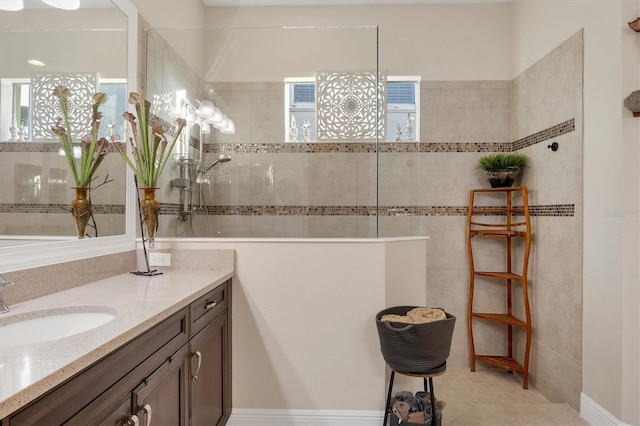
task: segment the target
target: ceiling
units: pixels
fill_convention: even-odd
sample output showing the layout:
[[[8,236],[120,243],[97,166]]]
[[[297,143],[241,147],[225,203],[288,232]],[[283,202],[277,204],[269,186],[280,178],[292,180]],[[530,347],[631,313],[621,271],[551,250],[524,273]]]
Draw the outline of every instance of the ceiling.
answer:
[[[269,6],[292,5],[355,5],[378,4],[415,4],[438,3],[509,3],[513,0],[202,0],[205,5],[210,6]]]

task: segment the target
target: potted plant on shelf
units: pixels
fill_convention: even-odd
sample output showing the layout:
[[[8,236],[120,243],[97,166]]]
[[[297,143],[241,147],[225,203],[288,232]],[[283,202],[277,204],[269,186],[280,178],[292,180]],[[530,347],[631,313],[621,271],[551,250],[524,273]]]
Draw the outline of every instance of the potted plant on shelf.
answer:
[[[79,146],[75,146],[72,137],[71,123],[69,115],[69,100],[72,96],[70,89],[64,86],[56,86],[53,91],[53,96],[58,99],[60,108],[61,116],[51,130],[58,137],[74,181],[76,196],[72,203],[71,210],[75,220],[78,238],[83,239],[86,234],[86,227],[93,218],[90,194],[93,177],[104,158],[108,153],[108,139],[98,137],[102,115],[99,110],[100,106],[106,102],[108,96],[104,93],[98,92],[93,97],[91,131],[81,138]]]
[[[128,99],[129,103],[135,106],[138,122],[135,115],[126,111],[123,116],[130,126],[132,135],[129,139],[132,149],[133,162],[127,154],[126,147],[120,142],[113,142],[116,148],[136,176],[137,183],[142,185],[144,192],[144,198],[140,203],[140,209],[150,245],[153,248],[158,217],[159,203],[155,196],[158,181],[164,168],[179,137],[186,124],[186,120],[182,118],[177,119],[177,126],[171,144],[167,140],[161,125],[154,126],[149,129],[150,109],[150,103],[137,93],[131,92]]]
[[[520,153],[499,153],[482,156],[478,161],[477,168],[485,172],[492,188],[503,187],[509,187],[513,185],[520,172],[528,165],[528,157]]]

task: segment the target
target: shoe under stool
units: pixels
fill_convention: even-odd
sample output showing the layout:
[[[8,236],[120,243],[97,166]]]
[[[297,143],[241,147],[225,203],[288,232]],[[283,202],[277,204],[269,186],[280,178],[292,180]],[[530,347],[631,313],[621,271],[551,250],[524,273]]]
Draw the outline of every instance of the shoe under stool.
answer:
[[[435,393],[433,383],[433,377],[440,376],[446,372],[446,362],[440,366],[425,372],[419,373],[411,373],[399,371],[391,368],[391,372],[385,410],[383,426],[387,426],[387,421],[392,407],[391,404],[394,379],[396,373],[399,374],[412,377],[423,377],[424,391],[430,395],[430,399],[432,418],[432,426],[441,426],[438,422],[435,400]]]

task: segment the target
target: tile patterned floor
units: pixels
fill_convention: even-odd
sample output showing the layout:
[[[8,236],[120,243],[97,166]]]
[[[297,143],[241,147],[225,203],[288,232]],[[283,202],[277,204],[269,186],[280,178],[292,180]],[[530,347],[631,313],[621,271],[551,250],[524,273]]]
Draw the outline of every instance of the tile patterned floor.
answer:
[[[503,369],[478,369],[475,373],[465,369],[450,368],[444,375],[434,378],[435,395],[447,403],[443,413],[443,424],[447,426],[480,425],[494,426],[555,425],[569,426],[589,424],[572,408],[568,404],[552,403],[530,385],[528,390],[522,389],[521,376],[514,374],[507,374]]]

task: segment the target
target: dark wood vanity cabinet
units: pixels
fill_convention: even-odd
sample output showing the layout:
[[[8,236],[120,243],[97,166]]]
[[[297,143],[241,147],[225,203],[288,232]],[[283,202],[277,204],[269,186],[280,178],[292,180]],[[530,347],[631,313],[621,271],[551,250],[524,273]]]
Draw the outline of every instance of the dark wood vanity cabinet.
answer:
[[[231,356],[230,309],[231,284],[230,280],[209,292],[186,307],[32,403],[3,420],[2,426],[25,425],[169,425],[220,426],[226,424],[231,412]]]
[[[226,316],[219,316],[195,336],[190,342],[193,375],[190,382],[190,417],[192,426],[209,426],[225,424],[231,411],[230,398],[231,387],[230,378],[229,354],[225,349],[229,340],[227,320]]]

